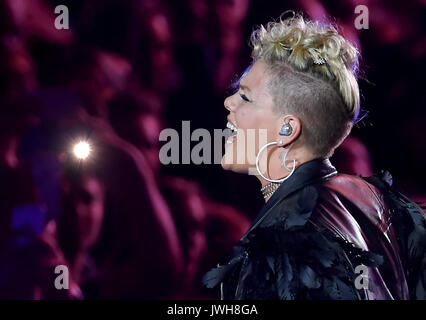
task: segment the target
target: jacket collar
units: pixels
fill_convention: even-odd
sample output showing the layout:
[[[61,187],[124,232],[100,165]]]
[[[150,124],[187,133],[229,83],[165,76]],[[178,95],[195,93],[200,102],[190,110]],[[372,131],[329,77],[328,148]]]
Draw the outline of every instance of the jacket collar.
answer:
[[[248,233],[252,231],[267,215],[267,214],[288,196],[294,192],[295,192],[310,184],[326,179],[337,174],[335,167],[331,163],[328,158],[317,158],[301,164],[298,168],[297,167],[291,177],[283,182],[270,198],[257,216],[249,230],[242,238],[243,240]]]

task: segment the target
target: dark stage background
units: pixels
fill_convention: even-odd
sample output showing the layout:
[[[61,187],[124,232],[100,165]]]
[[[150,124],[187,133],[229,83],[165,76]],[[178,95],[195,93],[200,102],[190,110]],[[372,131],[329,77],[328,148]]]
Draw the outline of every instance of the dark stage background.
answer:
[[[60,298],[111,299],[138,298],[184,298],[207,299],[216,297],[201,287],[200,277],[218,262],[247,229],[263,203],[256,178],[223,171],[219,164],[186,164],[162,165],[158,158],[160,148],[159,133],[164,128],[174,128],[181,135],[183,121],[190,121],[191,132],[199,127],[209,130],[225,128],[227,112],[222,102],[230,91],[230,85],[251,62],[248,41],[254,26],[267,22],[289,9],[304,12],[313,19],[335,21],[361,52],[360,77],[363,117],[332,159],[332,163],[342,172],[367,176],[381,169],[389,170],[397,187],[414,200],[425,201],[426,119],[424,79],[426,44],[425,28],[426,1],[319,1],[195,0],[164,1],[156,0],[0,0],[0,298],[37,299]],[[70,274],[70,290],[57,290],[53,285],[57,276],[53,271],[56,265],[68,265]],[[89,140],[93,150],[88,159],[78,162],[71,152],[73,144],[82,139]],[[369,29],[357,30],[354,25],[355,8],[360,3],[369,8]],[[65,4],[69,10],[69,30],[56,30],[54,8]]]

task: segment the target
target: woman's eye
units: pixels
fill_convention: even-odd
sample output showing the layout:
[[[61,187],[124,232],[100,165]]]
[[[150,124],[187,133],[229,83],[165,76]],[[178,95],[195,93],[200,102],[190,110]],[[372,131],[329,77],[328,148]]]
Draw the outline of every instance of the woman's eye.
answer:
[[[246,101],[249,102],[251,101],[245,96],[247,95],[241,94],[240,93],[241,98]]]

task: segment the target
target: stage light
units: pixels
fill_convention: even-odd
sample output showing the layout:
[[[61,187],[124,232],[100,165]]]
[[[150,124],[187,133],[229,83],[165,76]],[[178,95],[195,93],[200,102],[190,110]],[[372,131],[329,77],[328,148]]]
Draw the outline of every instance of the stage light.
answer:
[[[74,145],[73,151],[75,156],[75,157],[81,160],[83,160],[87,158],[90,154],[91,150],[91,146],[85,141],[81,141]]]

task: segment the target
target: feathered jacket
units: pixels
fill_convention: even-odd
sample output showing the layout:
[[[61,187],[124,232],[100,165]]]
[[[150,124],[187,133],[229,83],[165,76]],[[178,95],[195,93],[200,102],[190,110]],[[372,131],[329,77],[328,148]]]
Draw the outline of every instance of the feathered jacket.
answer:
[[[338,173],[327,159],[316,159],[305,163],[296,169],[292,176],[280,186],[265,205],[246,234],[241,238],[226,261],[205,275],[203,281],[207,287],[217,289],[221,299],[360,299],[364,300],[379,299],[425,299],[426,277],[426,244],[425,215],[420,207],[392,188],[389,174],[365,178]]]

